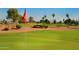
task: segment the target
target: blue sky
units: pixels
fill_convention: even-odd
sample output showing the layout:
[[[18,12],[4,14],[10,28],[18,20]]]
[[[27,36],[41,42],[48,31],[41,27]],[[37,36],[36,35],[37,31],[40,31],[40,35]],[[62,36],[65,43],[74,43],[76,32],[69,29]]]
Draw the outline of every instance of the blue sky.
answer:
[[[45,15],[47,15],[47,17],[51,22],[52,18],[52,15],[51,17],[52,13],[55,13],[56,16],[55,17],[56,20],[64,20],[62,19],[67,17],[65,15],[68,13],[70,16],[70,18],[75,19],[79,19],[79,8],[28,8],[26,9],[27,13],[27,17],[32,16],[34,17],[34,20],[38,21]],[[7,12],[8,8],[0,8],[0,19],[2,19],[6,18],[7,14]],[[24,8],[19,8],[17,9],[20,15],[23,15],[24,11]]]

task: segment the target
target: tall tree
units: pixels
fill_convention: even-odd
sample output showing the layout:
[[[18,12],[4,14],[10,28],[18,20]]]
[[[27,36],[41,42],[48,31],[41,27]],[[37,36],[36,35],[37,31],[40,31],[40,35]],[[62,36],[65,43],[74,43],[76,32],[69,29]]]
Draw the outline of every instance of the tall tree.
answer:
[[[69,14],[66,14],[67,19],[63,22],[68,25],[72,25],[72,22],[74,22],[70,19]]]
[[[53,19],[53,24],[55,20],[54,21],[55,14],[53,13],[52,15]]]
[[[19,14],[17,9],[15,8],[10,8],[9,10],[8,8],[7,14],[7,18],[9,18],[13,19],[13,22],[16,22],[14,21],[19,20]]]
[[[23,23],[24,22],[23,17],[22,15],[19,15],[19,23]]]
[[[52,16],[54,21],[55,14],[53,12]]]
[[[44,21],[44,17],[42,17],[42,20],[41,18],[40,23],[43,23]]]
[[[68,13],[67,15],[66,13],[66,17],[69,19],[70,18]]]
[[[44,15],[44,19],[46,19],[46,17],[48,16]]]
[[[44,20],[44,17],[42,17],[42,20]]]
[[[42,18],[43,19],[39,21],[42,23],[44,23],[44,22],[47,16],[45,14]]]
[[[30,23],[35,22],[33,17],[31,16],[30,15],[29,20]]]

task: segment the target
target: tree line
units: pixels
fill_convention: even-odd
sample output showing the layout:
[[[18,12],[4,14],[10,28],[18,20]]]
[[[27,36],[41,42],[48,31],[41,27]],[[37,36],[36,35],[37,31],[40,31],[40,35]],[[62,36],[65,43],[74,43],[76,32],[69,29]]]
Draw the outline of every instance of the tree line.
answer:
[[[68,25],[79,25],[79,20],[71,19],[69,14],[66,14],[66,19],[63,19],[63,21],[56,21],[55,17],[55,13],[52,14],[52,19],[53,23],[52,21],[53,24],[62,23]],[[51,22],[50,23],[49,18],[48,20],[46,15],[45,14],[39,22],[40,23],[45,23],[50,24]],[[29,21],[30,20],[34,22],[34,18],[33,17],[29,17]]]
[[[14,22],[18,21],[19,23],[23,23],[23,16],[21,15],[19,15],[18,10],[15,8],[10,8],[9,10],[8,8],[7,15],[6,19],[12,19],[13,21]],[[58,21],[55,19],[56,16],[54,12],[51,16],[52,16],[52,22],[54,24],[59,23],[63,23],[69,25],[79,25],[79,21],[77,20],[73,20],[71,19],[69,14],[66,14],[66,19],[63,19],[63,21],[56,22]],[[47,15],[44,15],[38,23],[45,23],[50,24],[51,22],[50,22],[48,18],[47,20]],[[34,22],[38,22],[33,19],[35,18],[31,16],[28,18],[28,22],[33,23]],[[5,22],[4,19],[3,21]]]

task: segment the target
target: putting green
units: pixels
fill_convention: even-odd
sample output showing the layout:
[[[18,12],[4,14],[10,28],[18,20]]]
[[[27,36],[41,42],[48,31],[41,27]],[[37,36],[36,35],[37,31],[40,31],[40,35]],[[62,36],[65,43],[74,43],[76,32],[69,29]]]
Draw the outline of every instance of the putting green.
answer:
[[[58,31],[52,30],[54,31],[50,30],[42,30],[38,31],[26,32],[12,33],[0,33],[0,49],[6,50],[10,50],[11,49],[12,50],[13,49],[17,50],[15,49],[20,49],[27,50],[25,49],[30,50],[41,50],[39,49],[48,50],[62,50],[60,49],[64,50],[62,49],[67,50],[74,50],[74,49],[78,50],[79,48],[79,30],[72,30]]]

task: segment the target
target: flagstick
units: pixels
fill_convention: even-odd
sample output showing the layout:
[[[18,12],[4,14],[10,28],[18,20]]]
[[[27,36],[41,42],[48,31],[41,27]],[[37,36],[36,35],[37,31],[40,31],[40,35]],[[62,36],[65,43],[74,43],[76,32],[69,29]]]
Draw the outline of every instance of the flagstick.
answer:
[[[24,23],[24,27],[26,27],[26,23]]]
[[[24,11],[24,17],[23,15],[24,21],[24,28],[26,25],[26,8]]]

